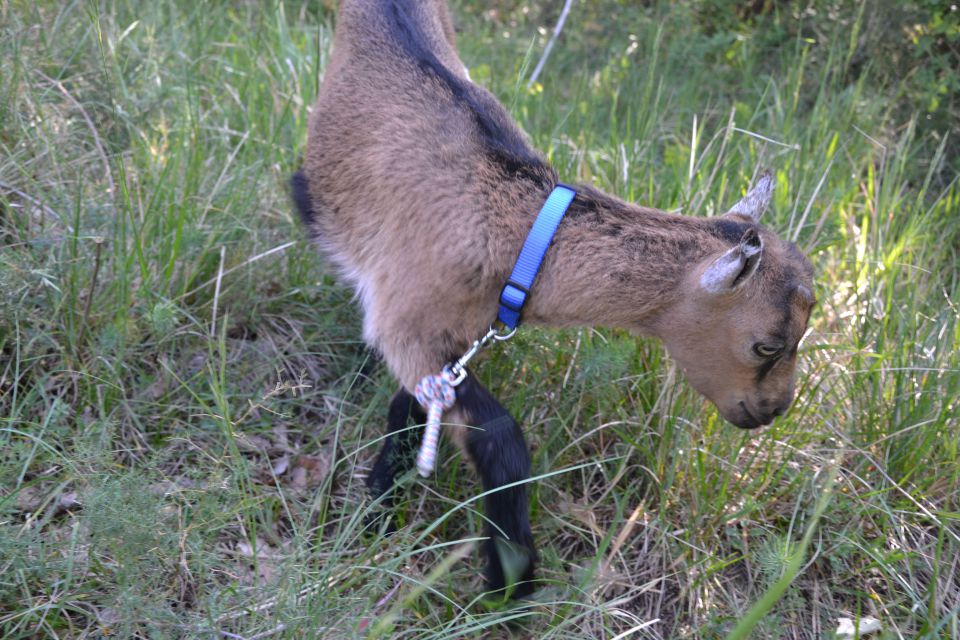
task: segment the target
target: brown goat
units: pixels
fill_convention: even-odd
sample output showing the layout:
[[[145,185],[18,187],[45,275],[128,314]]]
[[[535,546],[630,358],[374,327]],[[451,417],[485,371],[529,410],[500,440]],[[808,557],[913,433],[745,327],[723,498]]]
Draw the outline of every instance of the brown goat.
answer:
[[[364,339],[380,353],[402,386],[390,405],[386,443],[367,481],[378,498],[392,489],[395,474],[410,466],[404,449],[416,447],[417,433],[406,428],[409,417],[422,425],[425,414],[410,394],[419,380],[460,356],[495,320],[500,292],[537,213],[558,178],[491,94],[470,81],[456,51],[449,13],[444,0],[343,0],[331,57],[311,119],[304,167],[292,180],[294,198],[309,232],[360,299]],[[623,328],[662,339],[694,388],[711,400],[727,420],[745,429],[767,424],[785,411],[793,398],[797,349],[813,305],[811,265],[797,249],[758,224],[772,194],[772,179],[765,174],[746,197],[721,218],[691,218],[635,206],[583,185],[555,234],[522,316],[526,324],[562,327],[597,325]],[[530,593],[535,555],[523,480],[529,478],[529,455],[519,426],[471,374],[457,389],[457,404],[444,418],[453,425],[447,429],[470,455],[488,491],[519,482],[487,496],[487,580],[493,590],[511,586],[509,576],[519,576],[513,595]],[[522,550],[520,566],[510,560],[509,546]]]

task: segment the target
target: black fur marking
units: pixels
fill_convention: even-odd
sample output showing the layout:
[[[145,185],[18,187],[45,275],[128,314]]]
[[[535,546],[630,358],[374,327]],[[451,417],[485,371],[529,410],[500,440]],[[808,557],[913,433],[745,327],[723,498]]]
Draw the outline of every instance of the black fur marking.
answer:
[[[396,475],[404,472],[412,467],[423,429],[407,429],[411,418],[415,424],[425,424],[426,415],[412,394],[401,388],[394,396],[389,405],[387,423],[387,435],[377,459],[367,479],[367,486],[373,498],[381,498],[393,488]],[[392,505],[391,495],[384,496],[384,504],[388,507]]]
[[[780,360],[779,356],[774,358],[771,358],[764,362],[759,368],[756,375],[755,381],[759,384],[770,372]]]
[[[623,232],[623,225],[616,223],[612,223],[603,227],[601,231],[602,234],[611,237],[620,237]]]
[[[793,307],[793,298],[796,286],[792,277],[780,284],[780,289],[782,293],[777,305],[779,310],[783,313],[784,317],[782,327],[789,327],[792,321]]]
[[[732,245],[738,244],[746,231],[750,229],[756,229],[757,226],[749,223],[741,222],[724,217],[717,217],[710,228],[714,236]]]
[[[467,441],[467,450],[481,476],[484,489],[488,491],[528,479],[530,474],[530,457],[521,429],[505,408],[470,374],[457,389],[458,402],[476,428],[470,430]],[[484,550],[487,561],[485,576],[491,591],[512,587],[511,596],[515,598],[525,597],[532,593],[534,568],[537,556],[528,517],[528,504],[526,486],[522,484],[492,493],[485,498],[485,514],[488,520]]]
[[[306,228],[312,233],[316,216],[309,190],[309,183],[307,178],[302,170],[298,170],[291,176],[290,181],[291,196],[297,208],[301,221]]]
[[[586,185],[576,185],[577,194],[566,213],[566,219],[583,222],[603,227],[604,219],[601,210],[607,212],[619,210],[621,206],[619,202],[603,192]]]
[[[773,341],[785,343],[789,340],[787,333],[792,321],[792,304],[790,299],[793,292],[786,287],[781,287],[787,291],[787,292],[778,304],[778,309],[783,315],[781,325],[783,331],[771,336]],[[759,384],[770,372],[783,357],[783,353],[779,356],[771,358],[762,363],[758,369],[755,378],[756,383]],[[796,344],[788,352],[789,358],[796,354]]]
[[[501,105],[487,93],[458,77],[445,67],[429,48],[426,38],[413,16],[417,0],[392,0],[389,5],[393,15],[388,17],[388,23],[393,29],[394,39],[401,49],[414,60],[422,70],[438,79],[451,93],[455,100],[465,105],[471,112],[483,137],[484,143],[494,161],[512,176],[523,177],[542,183],[556,182],[555,174],[529,146]]]

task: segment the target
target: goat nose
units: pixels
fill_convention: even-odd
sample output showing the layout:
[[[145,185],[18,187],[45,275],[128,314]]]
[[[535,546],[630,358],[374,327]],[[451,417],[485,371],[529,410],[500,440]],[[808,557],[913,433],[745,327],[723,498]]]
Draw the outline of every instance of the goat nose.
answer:
[[[772,412],[772,417],[777,417],[781,416],[785,414],[792,403],[793,397],[788,397],[787,399],[783,400],[776,406]]]

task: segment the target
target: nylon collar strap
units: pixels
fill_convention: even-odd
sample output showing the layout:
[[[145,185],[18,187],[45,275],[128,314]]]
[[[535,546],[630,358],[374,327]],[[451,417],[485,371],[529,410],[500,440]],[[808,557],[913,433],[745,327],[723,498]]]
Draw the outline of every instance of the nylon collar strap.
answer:
[[[549,195],[528,234],[512,272],[501,292],[499,304],[498,319],[511,330],[515,329],[519,323],[522,310],[532,285],[541,265],[546,252],[559,225],[576,194],[575,189],[559,183]]]

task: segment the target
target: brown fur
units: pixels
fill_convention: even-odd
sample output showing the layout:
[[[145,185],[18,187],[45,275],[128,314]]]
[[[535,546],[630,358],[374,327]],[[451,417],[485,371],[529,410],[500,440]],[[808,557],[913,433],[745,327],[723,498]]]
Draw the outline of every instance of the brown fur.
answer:
[[[364,338],[378,350],[406,390],[462,353],[495,320],[498,296],[535,216],[558,177],[534,151],[491,94],[469,82],[456,51],[450,18],[444,0],[343,0],[332,55],[311,120],[304,169],[312,205],[311,232],[330,259],[356,291],[364,312]],[[524,323],[562,327],[593,325],[621,327],[662,339],[695,388],[715,403],[726,418],[741,426],[756,426],[783,411],[793,395],[796,350],[813,304],[810,264],[791,246],[743,215],[720,219],[683,217],[627,203],[583,186],[547,254],[523,314]],[[699,278],[719,256],[737,245],[738,233],[756,228],[764,247],[757,272],[723,294],[704,292]],[[429,45],[426,50],[443,68],[439,74],[402,43],[410,24]],[[773,338],[785,343],[785,353],[772,365],[752,352],[753,345]],[[470,423],[472,417],[453,413],[446,420]],[[443,70],[457,81],[444,81]]]

